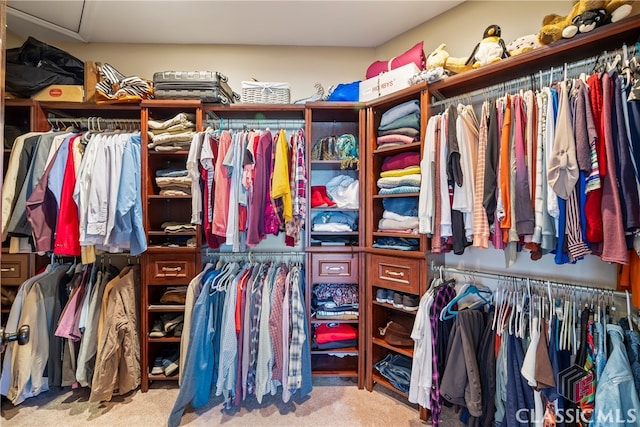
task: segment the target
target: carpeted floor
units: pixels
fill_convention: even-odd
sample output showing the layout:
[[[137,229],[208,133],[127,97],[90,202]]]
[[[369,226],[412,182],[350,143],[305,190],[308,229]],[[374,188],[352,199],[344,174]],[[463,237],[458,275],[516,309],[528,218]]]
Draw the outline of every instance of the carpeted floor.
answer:
[[[244,405],[232,412],[224,410],[221,398],[215,398],[207,405],[196,410],[187,407],[181,425],[188,426],[205,426],[224,425],[260,427],[265,426],[405,426],[414,427],[426,425],[419,418],[417,409],[404,402],[393,393],[377,385],[372,393],[360,389],[349,379],[334,379],[316,378],[311,395],[304,401],[283,403],[279,394],[260,404],[253,398],[247,399]],[[51,391],[29,399],[15,407],[5,399],[2,403],[2,426],[116,426],[138,427],[165,426],[179,390],[173,384],[154,384],[147,394],[136,391],[124,396],[117,396],[110,402],[98,404],[88,402],[89,389]],[[441,425],[448,427],[460,425],[451,414],[445,413]]]

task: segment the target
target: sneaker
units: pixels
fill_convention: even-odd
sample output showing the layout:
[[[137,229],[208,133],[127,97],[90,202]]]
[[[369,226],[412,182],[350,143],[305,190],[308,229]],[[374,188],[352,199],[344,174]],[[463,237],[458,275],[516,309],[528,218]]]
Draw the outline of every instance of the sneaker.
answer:
[[[150,373],[153,375],[159,375],[164,374],[164,368],[162,364],[162,357],[156,357],[154,361],[154,363]]]
[[[150,332],[149,335],[150,338],[161,338],[166,336],[166,333],[164,329],[164,324],[163,319],[159,318],[154,321],[154,322]]]
[[[397,292],[395,292],[393,297],[393,301],[392,303],[394,307],[398,308],[402,308],[403,306],[403,296],[401,293]]]
[[[393,304],[395,295],[396,294],[395,291],[391,290],[387,290],[387,297],[386,302],[390,304]]]
[[[175,337],[181,337],[183,328],[183,322],[180,322],[175,328],[173,331],[174,338]]]
[[[419,297],[416,295],[405,294],[407,295],[403,295],[402,300],[402,307],[404,310],[411,311],[416,311],[418,310],[419,302]]]
[[[381,303],[385,303],[389,300],[387,300],[387,296],[390,291],[386,290],[388,289],[378,288],[376,292],[376,301]]]
[[[176,352],[169,357],[162,359],[162,365],[164,368],[164,373],[166,376],[170,376],[174,374],[178,371],[179,363],[179,354],[180,353]]]
[[[175,329],[178,324],[184,322],[184,315],[182,314],[177,315],[171,314],[167,314],[160,317],[162,318],[163,322],[164,331],[167,333],[171,332]]]

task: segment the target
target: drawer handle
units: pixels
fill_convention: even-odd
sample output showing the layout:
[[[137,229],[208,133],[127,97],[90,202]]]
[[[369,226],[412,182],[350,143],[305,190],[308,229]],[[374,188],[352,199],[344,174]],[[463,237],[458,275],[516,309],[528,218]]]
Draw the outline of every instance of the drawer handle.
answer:
[[[8,268],[2,268],[1,267],[0,272],[15,272],[16,270],[16,268],[15,267],[12,267]]]
[[[182,269],[182,268],[178,266],[179,267],[162,267],[162,271],[167,273],[171,272],[175,272],[176,273],[181,271]]]
[[[327,270],[330,271],[341,271],[345,268],[341,266],[339,267],[327,267]]]
[[[385,273],[390,276],[399,277],[404,277],[405,273],[403,272],[398,272],[387,270],[386,269]]]

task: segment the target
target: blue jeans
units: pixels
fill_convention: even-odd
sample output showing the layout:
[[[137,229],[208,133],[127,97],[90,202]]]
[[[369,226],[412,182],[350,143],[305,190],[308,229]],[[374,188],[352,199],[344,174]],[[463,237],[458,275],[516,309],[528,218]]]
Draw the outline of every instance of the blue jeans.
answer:
[[[409,386],[410,382],[412,361],[408,357],[401,355],[396,355],[388,354],[384,359],[375,364],[375,368],[379,371],[381,375],[391,382],[392,385],[399,390],[405,393],[409,393]]]
[[[401,215],[410,216],[418,216],[418,197],[395,197],[393,198],[387,198],[383,199],[383,205],[384,209]]]
[[[629,329],[628,318],[622,318],[619,323],[622,328],[623,328],[625,336],[625,346],[630,366],[634,380],[635,388],[640,396],[640,335],[636,332]]]

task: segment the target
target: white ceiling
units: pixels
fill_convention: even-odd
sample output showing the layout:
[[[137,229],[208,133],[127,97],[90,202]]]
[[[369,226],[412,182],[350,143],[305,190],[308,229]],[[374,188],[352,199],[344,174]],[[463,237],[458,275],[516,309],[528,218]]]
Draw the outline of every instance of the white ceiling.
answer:
[[[359,1],[305,0],[289,1],[253,0],[61,0],[8,0],[7,23],[8,30],[24,37],[30,36],[51,42],[62,41],[121,43],[237,44],[254,45],[376,47],[459,4],[465,0],[434,0],[412,1],[395,0]]]

